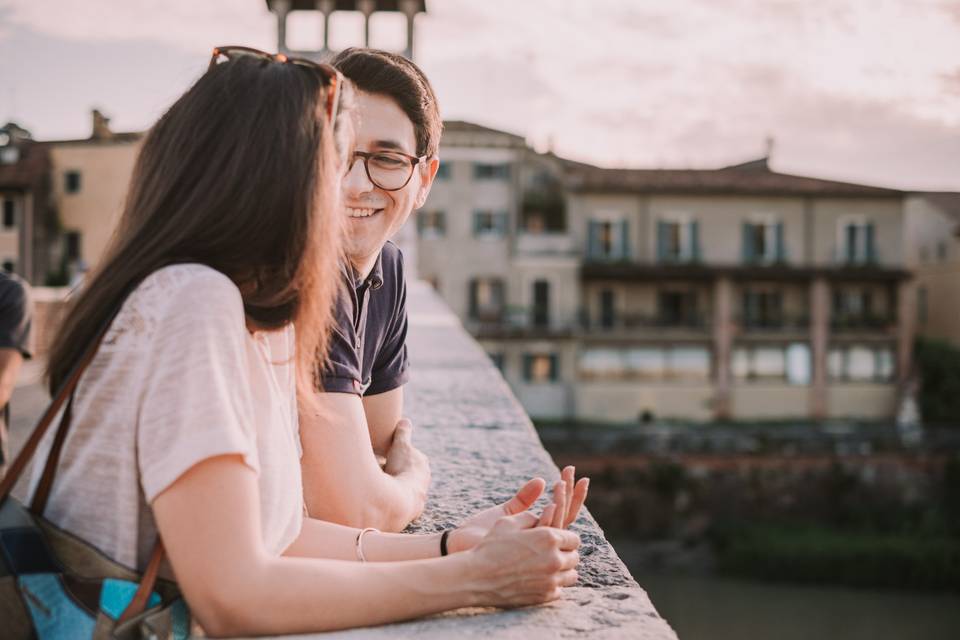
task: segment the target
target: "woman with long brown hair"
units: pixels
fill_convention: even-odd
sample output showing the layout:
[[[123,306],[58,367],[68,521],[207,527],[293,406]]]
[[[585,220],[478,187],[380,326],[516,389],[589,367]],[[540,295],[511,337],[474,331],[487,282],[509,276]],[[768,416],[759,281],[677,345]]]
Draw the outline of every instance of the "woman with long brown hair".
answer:
[[[238,48],[216,50],[209,70],[175,103],[146,136],[135,170],[123,218],[108,254],[70,310],[50,357],[50,387],[56,390],[107,321],[110,325],[69,406],[74,423],[60,453],[59,473],[47,501],[46,517],[128,567],[143,570],[159,535],[165,550],[165,574],[176,579],[192,612],[208,634],[221,635],[279,634],[378,624],[470,605],[522,605],[550,600],[576,580],[578,536],[563,529],[580,508],[561,488],[539,518],[525,510],[542,491],[543,480],[532,480],[509,502],[476,515],[448,536],[384,534],[321,522],[304,517],[299,458],[297,388],[313,390],[315,354],[323,351],[338,274],[340,232],[338,190],[351,140],[350,90],[332,69]]]

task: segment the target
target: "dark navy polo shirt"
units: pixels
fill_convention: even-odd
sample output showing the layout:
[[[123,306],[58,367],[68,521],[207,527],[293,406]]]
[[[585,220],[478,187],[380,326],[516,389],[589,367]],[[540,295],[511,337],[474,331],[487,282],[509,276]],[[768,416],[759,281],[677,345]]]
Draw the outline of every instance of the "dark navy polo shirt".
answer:
[[[327,365],[321,380],[322,391],[352,393],[362,396],[379,394],[398,388],[407,382],[409,365],[406,344],[407,327],[406,294],[402,253],[394,243],[386,242],[368,276],[360,280],[352,268],[348,268],[345,275],[350,281],[339,298],[335,313],[336,328],[332,331]]]

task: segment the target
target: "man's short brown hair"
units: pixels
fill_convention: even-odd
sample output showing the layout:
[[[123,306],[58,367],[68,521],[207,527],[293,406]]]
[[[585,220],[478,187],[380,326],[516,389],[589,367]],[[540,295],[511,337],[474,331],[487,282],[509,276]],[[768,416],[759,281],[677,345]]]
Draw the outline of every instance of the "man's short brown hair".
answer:
[[[385,95],[393,99],[413,123],[416,140],[416,156],[436,156],[442,131],[442,123],[435,94],[426,76],[414,63],[400,55],[376,49],[362,48],[348,48],[336,55],[331,63],[353,82],[359,91]]]

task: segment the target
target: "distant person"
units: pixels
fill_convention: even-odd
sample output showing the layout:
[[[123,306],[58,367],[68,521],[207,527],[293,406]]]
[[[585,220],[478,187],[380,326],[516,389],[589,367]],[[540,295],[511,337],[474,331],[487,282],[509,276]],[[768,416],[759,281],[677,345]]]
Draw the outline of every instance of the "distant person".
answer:
[[[23,361],[31,358],[29,342],[33,309],[28,286],[16,275],[0,271],[0,405],[2,412],[0,419],[0,477],[3,477],[9,454],[7,439],[10,420],[10,402]]]
[[[355,144],[349,84],[333,68],[239,47],[216,49],[209,69],[161,118],[142,143],[119,227],[100,269],[93,272],[71,307],[49,358],[50,389],[58,388],[105,323],[109,331],[77,387],[70,435],[65,439],[45,513],[54,524],[93,545],[115,561],[140,571],[163,549],[162,577],[175,578],[191,611],[207,633],[219,636],[277,635],[381,624],[467,606],[532,604],[553,599],[577,580],[578,536],[565,528],[581,508],[562,482],[555,487],[554,502],[538,517],[526,510],[545,488],[542,479],[530,480],[511,501],[476,514],[457,528],[431,535],[391,534],[328,523],[304,516],[297,403],[313,411],[317,354],[324,352],[340,270],[342,214],[340,183]],[[34,465],[34,483],[42,465]]]

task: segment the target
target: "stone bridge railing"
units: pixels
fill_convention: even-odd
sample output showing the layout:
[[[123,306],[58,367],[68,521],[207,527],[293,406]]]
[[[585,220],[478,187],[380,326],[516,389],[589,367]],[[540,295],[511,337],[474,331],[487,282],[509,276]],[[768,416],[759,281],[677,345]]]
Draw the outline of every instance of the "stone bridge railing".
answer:
[[[434,532],[454,525],[473,512],[507,498],[526,480],[537,475],[554,482],[560,474],[541,443],[528,417],[490,360],[430,287],[422,283],[411,283],[409,291],[411,378],[406,394],[407,412],[414,424],[414,443],[430,456],[433,482],[425,513],[410,527],[411,531]],[[467,637],[532,639],[569,637],[677,639],[675,633],[659,615],[644,590],[634,581],[591,515],[585,512],[573,526],[583,538],[579,585],[565,590],[563,599],[549,605],[516,610],[470,609],[401,624],[326,634],[344,638],[443,639]]]

